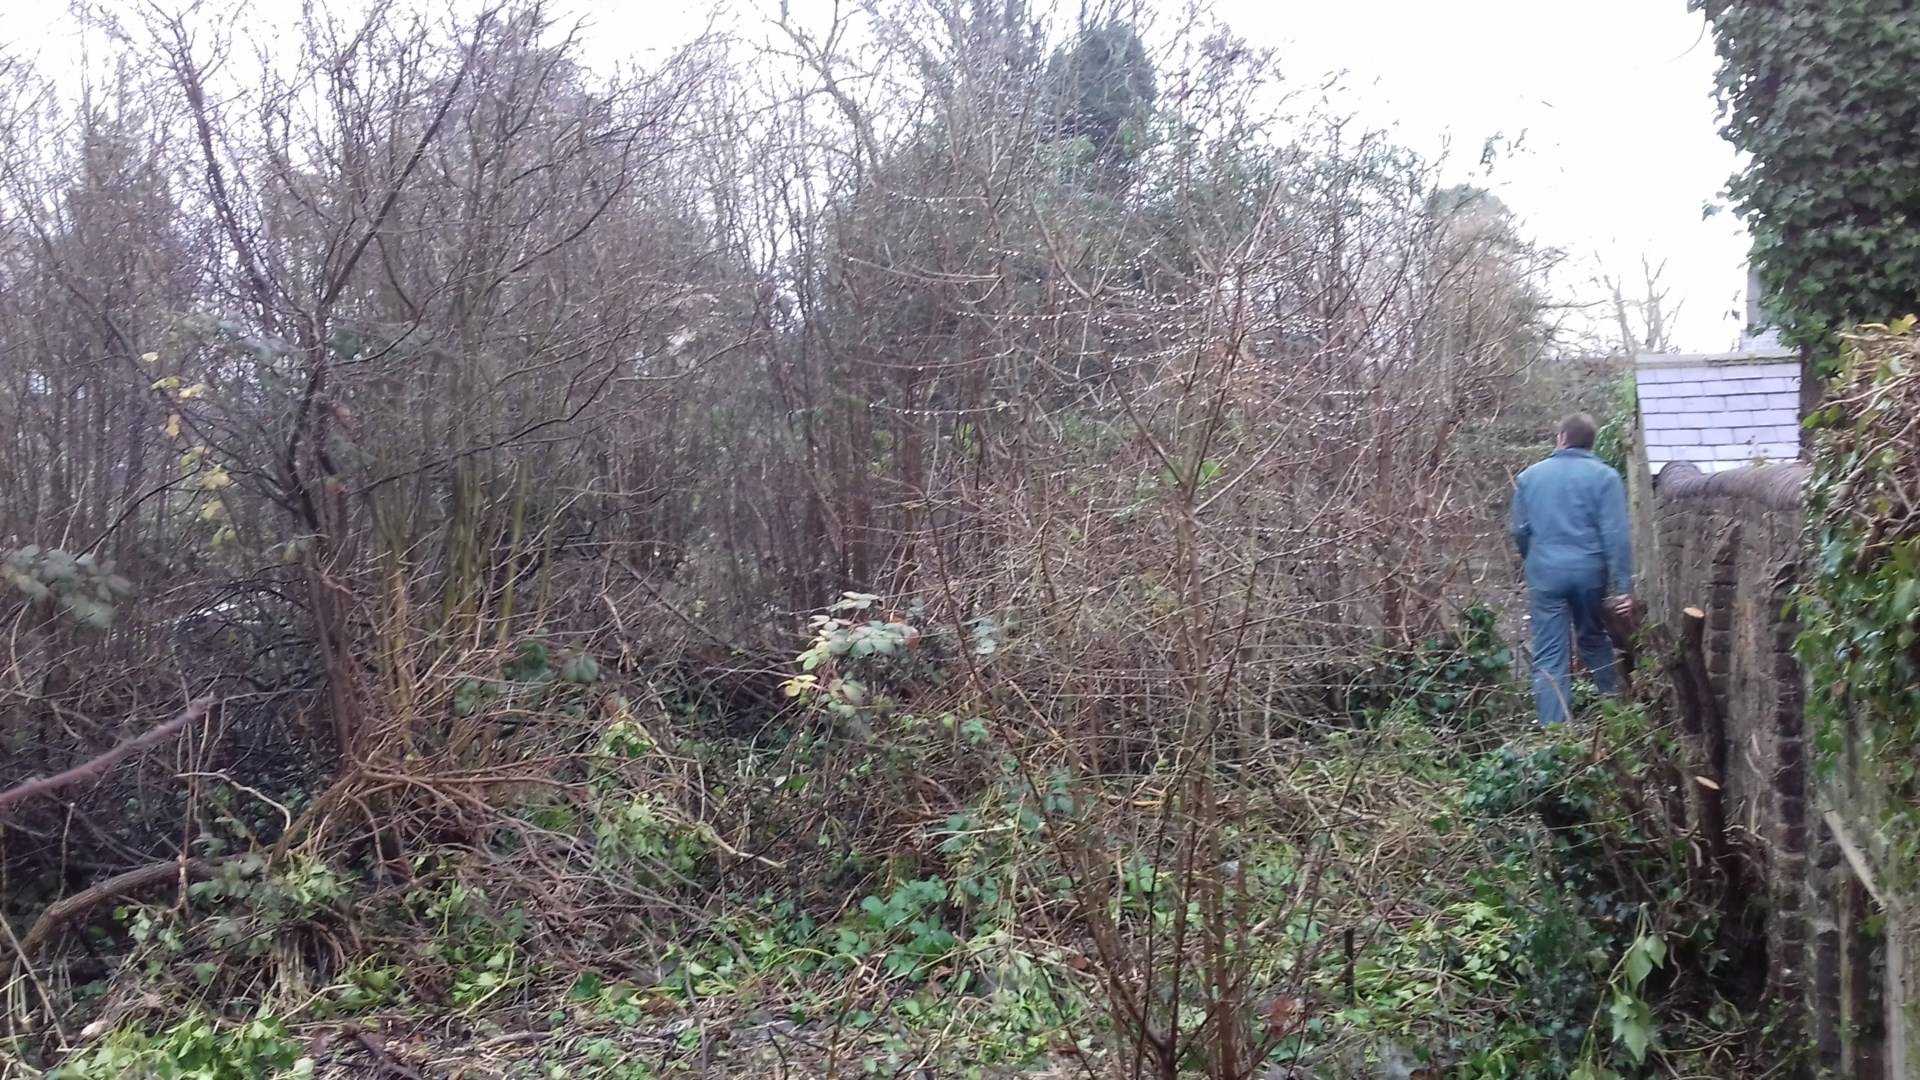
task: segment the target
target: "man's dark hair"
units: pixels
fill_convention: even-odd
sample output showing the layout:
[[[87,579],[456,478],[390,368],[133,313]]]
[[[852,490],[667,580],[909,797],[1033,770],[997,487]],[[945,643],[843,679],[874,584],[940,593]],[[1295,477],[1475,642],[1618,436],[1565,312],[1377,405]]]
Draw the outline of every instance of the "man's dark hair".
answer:
[[[1559,425],[1559,434],[1565,446],[1571,449],[1592,449],[1597,433],[1597,425],[1592,416],[1584,413],[1574,413],[1563,418]]]

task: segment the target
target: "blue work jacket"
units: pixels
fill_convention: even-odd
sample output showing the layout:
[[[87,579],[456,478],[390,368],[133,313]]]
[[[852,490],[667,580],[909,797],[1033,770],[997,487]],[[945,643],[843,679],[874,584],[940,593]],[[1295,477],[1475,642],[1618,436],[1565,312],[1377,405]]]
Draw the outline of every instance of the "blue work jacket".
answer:
[[[1603,584],[1609,596],[1631,592],[1632,564],[1625,486],[1619,474],[1587,449],[1563,449],[1524,470],[1517,479],[1512,504],[1511,532],[1531,584],[1588,576]]]

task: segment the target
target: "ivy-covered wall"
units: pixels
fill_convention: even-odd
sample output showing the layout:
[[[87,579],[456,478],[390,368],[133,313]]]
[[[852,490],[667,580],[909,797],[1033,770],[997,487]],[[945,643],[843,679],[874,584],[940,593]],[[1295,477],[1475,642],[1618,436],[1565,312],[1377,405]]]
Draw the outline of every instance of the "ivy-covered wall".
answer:
[[[1894,421],[1857,386],[1825,420],[1837,426],[1816,438],[1814,464],[1758,466],[1708,476],[1682,463],[1651,477],[1641,454],[1630,465],[1640,592],[1655,619],[1677,628],[1684,607],[1707,613],[1707,665],[1725,728],[1727,819],[1745,829],[1767,900],[1768,993],[1806,1037],[1809,1074],[1868,1079],[1912,1076],[1920,1061],[1914,987],[1920,987],[1915,850],[1916,709],[1914,607],[1920,538],[1920,499],[1873,491],[1861,471],[1900,470],[1916,456],[1914,438],[1881,440],[1864,459],[1841,428]],[[1918,407],[1895,430],[1920,430]]]
[[[1809,573],[1795,609],[1805,628],[1799,648],[1809,684],[1808,724],[1816,747],[1817,796],[1826,830],[1813,888],[1835,897],[1835,913],[1821,940],[1840,952],[1836,962],[1820,970],[1822,992],[1843,1006],[1836,1030],[1818,1032],[1824,1048],[1878,1035],[1886,1042],[1885,1076],[1909,1076],[1920,1067],[1920,973],[1914,966],[1920,955],[1920,336],[1911,315],[1892,324],[1866,325],[1844,336],[1840,361],[1821,410],[1812,416],[1813,473],[1809,483]]]

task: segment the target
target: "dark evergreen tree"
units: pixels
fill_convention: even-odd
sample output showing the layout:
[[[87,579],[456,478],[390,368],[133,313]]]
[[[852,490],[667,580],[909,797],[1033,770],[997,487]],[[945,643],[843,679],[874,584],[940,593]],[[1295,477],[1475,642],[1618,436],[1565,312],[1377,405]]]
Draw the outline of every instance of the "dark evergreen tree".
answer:
[[[1148,115],[1158,95],[1154,68],[1142,41],[1130,25],[1116,21],[1083,29],[1072,44],[1054,53],[1048,72],[1058,91],[1058,121],[1064,138],[1087,138],[1100,165],[1123,170],[1139,154],[1138,124]]]

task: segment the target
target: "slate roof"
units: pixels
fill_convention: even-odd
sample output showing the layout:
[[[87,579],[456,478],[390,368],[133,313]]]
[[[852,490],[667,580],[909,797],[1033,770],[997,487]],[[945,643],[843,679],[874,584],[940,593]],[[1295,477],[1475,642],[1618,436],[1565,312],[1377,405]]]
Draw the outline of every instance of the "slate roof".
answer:
[[[1764,461],[1794,461],[1800,449],[1800,364],[1795,352],[1776,348],[1723,354],[1646,354],[1636,357],[1635,370],[1645,454],[1653,474],[1670,461],[1686,461],[1709,473]]]

